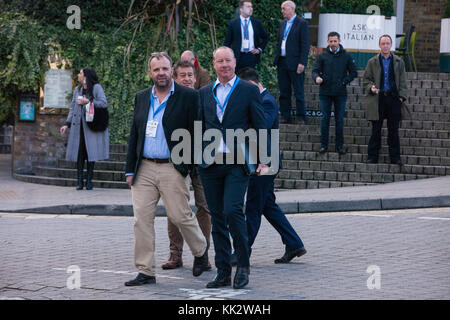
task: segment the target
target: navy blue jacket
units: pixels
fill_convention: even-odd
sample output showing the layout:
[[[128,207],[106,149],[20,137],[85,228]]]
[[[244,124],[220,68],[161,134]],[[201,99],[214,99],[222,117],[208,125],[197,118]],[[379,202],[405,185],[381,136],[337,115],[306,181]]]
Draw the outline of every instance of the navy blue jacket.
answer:
[[[229,21],[226,36],[224,43],[225,46],[229,47],[233,50],[237,63],[238,63],[241,51],[242,40],[241,25],[240,17],[238,17]],[[264,28],[260,20],[252,17],[250,19],[253,28],[254,40],[254,44],[255,48],[259,48],[264,50],[269,40],[269,35]],[[257,57],[258,64],[260,60],[260,53]]]
[[[306,69],[310,47],[310,37],[308,25],[305,19],[301,18],[297,15],[291,28],[286,41],[286,56],[288,69],[293,71],[297,69],[298,64],[303,64]],[[276,66],[281,55],[281,46],[285,28],[287,23],[287,19],[280,21],[277,41],[276,56],[273,63]]]
[[[199,90],[200,100],[200,106],[199,117],[202,122],[203,127],[203,131],[210,129],[217,129],[221,131],[224,141],[229,148],[234,145],[234,154],[237,155],[237,148],[236,143],[226,141],[226,129],[241,129],[245,132],[248,128],[253,128],[257,130],[262,129],[266,129],[266,122],[262,105],[261,96],[256,86],[244,80],[240,80],[230,97],[226,107],[224,115],[221,123],[217,117],[217,109],[216,102],[212,93],[213,83],[203,87]],[[212,142],[204,141],[202,150]],[[205,169],[210,165],[203,163],[199,165]]]
[[[274,97],[266,90],[261,93],[263,110],[264,110],[264,114],[266,122],[266,127],[269,131],[268,138],[270,143],[270,136],[271,138],[270,131],[272,129],[279,129],[279,118],[278,105]],[[281,153],[279,159],[279,168],[282,168]],[[270,153],[270,144],[268,144],[268,150]]]

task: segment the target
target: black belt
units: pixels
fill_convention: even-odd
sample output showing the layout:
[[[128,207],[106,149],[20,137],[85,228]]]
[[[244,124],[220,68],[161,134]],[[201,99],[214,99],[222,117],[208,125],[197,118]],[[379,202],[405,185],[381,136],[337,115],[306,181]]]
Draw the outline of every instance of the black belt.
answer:
[[[382,91],[381,94],[385,96],[394,96],[394,95],[393,91]]]
[[[169,163],[170,161],[170,159],[169,158],[163,159],[153,158],[141,157],[145,160],[151,161],[157,163]]]

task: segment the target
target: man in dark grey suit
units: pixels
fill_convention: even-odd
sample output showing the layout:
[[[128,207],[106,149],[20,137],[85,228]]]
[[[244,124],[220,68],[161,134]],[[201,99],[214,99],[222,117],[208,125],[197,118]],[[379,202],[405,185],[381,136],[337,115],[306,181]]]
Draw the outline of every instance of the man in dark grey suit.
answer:
[[[252,127],[257,130],[266,128],[265,119],[258,88],[246,81],[240,81],[235,74],[236,61],[232,50],[227,47],[221,47],[215,50],[213,64],[219,78],[214,83],[200,89],[200,114],[203,130],[222,132],[217,151],[213,150],[214,162],[209,164],[204,161],[199,165],[199,171],[204,188],[205,194],[212,218],[212,233],[215,251],[215,264],[217,268],[217,275],[215,279],[207,284],[208,289],[231,285],[231,245],[229,237],[231,233],[238,260],[236,273],[234,279],[233,288],[242,288],[248,284],[249,268],[249,252],[247,231],[243,206],[250,173],[247,164],[237,164],[235,156],[229,164],[230,154],[237,155],[238,145],[235,139],[226,139],[226,129],[241,129],[245,131]],[[260,164],[255,172],[260,172],[267,166]]]
[[[233,49],[236,60],[236,69],[238,72],[241,68],[250,67],[254,68],[260,61],[260,57],[269,40],[269,35],[264,28],[260,20],[252,17],[253,10],[252,1],[250,0],[240,0],[239,8],[240,12],[240,17],[230,20],[228,26],[224,45]]]
[[[274,63],[278,71],[278,80],[280,95],[279,101],[281,112],[283,119],[280,123],[291,123],[291,87],[293,87],[296,100],[296,115],[298,123],[302,124],[306,124],[306,111],[304,93],[304,80],[310,46],[310,38],[307,21],[295,15],[295,3],[291,1],[286,1],[282,3],[281,8],[285,20],[281,21],[278,33],[277,52]]]

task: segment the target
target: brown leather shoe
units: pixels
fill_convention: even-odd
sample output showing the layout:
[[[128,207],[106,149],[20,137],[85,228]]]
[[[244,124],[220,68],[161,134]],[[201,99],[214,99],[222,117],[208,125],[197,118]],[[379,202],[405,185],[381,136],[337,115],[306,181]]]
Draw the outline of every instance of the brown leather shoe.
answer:
[[[183,266],[182,258],[181,257],[171,253],[169,260],[164,264],[162,265],[162,269],[166,270],[171,269],[175,269]]]

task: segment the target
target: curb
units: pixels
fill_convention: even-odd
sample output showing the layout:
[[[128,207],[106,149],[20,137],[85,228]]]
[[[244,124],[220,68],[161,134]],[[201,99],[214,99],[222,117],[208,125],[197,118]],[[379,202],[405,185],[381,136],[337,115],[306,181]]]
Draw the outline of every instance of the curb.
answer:
[[[442,196],[420,197],[405,198],[375,199],[350,200],[340,201],[283,202],[277,203],[285,214],[333,212],[352,211],[381,210],[404,209],[409,209],[439,207],[450,207],[450,195],[444,195]],[[103,205],[64,205],[41,207],[13,210],[0,210],[0,212],[27,213],[56,214],[81,215],[102,216],[133,216],[133,210],[132,205]],[[166,216],[164,205],[158,205],[157,208],[156,216]],[[191,208],[195,213],[197,208],[191,204]]]

